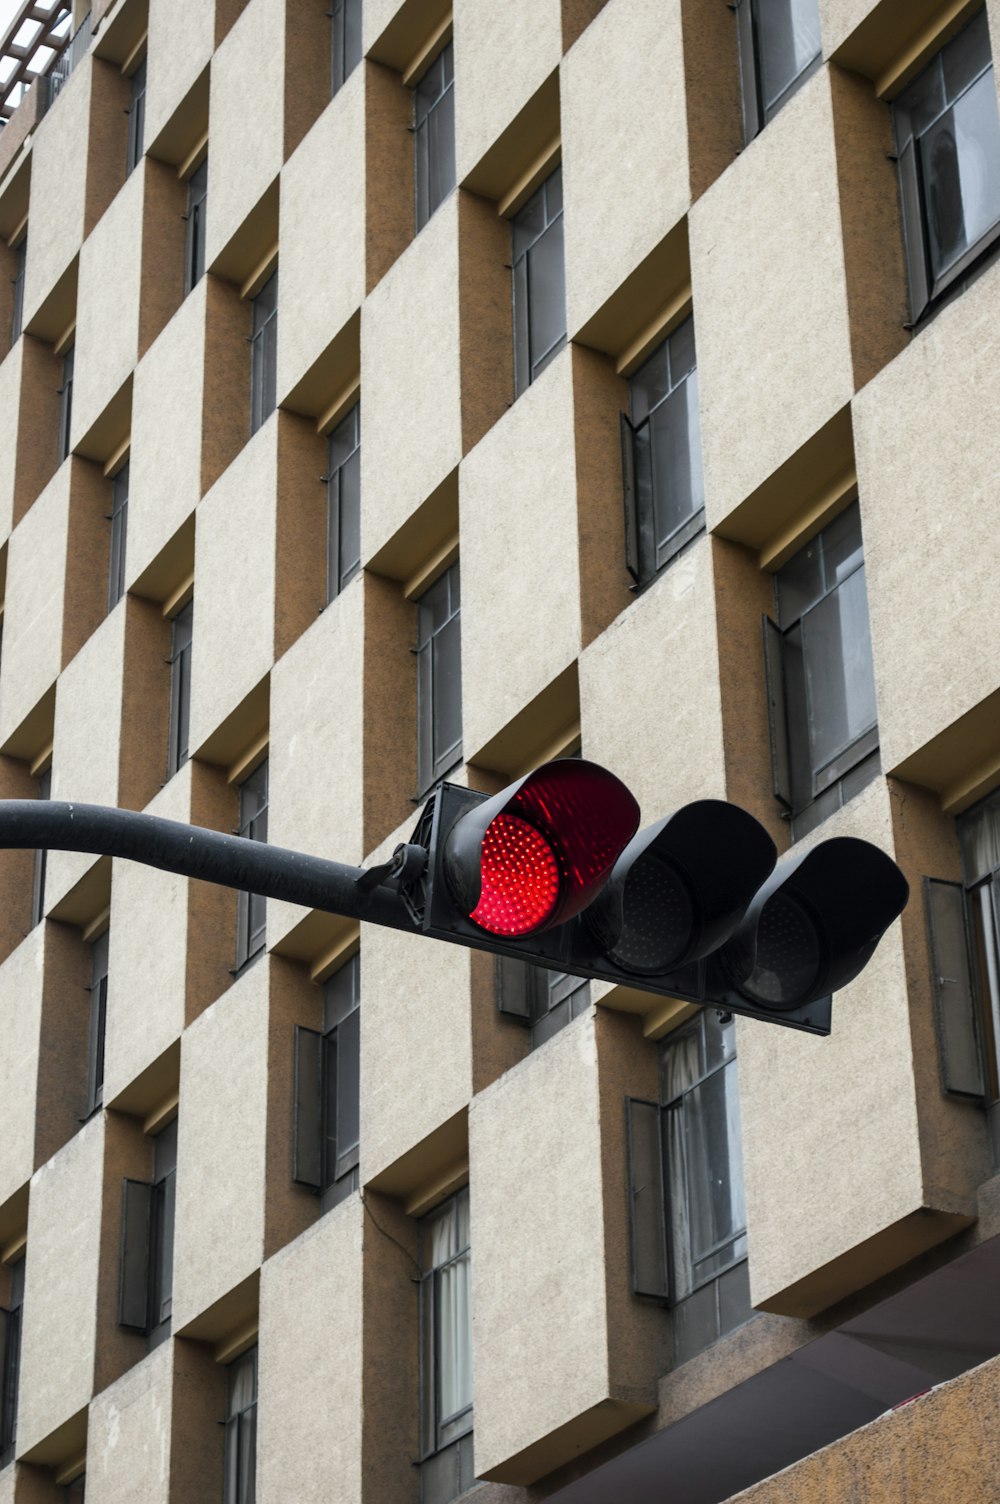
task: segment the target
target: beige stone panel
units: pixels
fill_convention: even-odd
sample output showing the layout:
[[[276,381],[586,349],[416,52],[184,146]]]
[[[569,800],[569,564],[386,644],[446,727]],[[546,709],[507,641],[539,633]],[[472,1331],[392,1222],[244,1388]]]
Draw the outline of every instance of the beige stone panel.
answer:
[[[824,55],[829,56],[880,6],[885,9],[884,0],[818,0]]]
[[[753,1304],[767,1307],[783,1292],[921,1208],[925,1204],[906,979],[899,925],[888,932],[861,977],[834,996],[831,1035],[824,1038],[744,1019],[737,1019],[738,1063]],[[855,836],[894,851],[887,785],[879,778],[801,844],[805,847],[834,836]]]
[[[572,1024],[475,1098],[469,1113],[470,1154],[475,1462],[478,1475],[489,1474],[527,1447],[607,1398],[609,1390],[607,1314],[604,1274],[604,1227],[600,1167],[599,1101],[594,1017],[590,1014]]]
[[[262,1267],[260,1309],[257,1497],[261,1504],[282,1504],[290,1498],[306,1500],[314,1495],[318,1478],[329,1497],[347,1501],[361,1499],[362,1349],[362,1243],[364,1208],[356,1197],[327,1215]]]
[[[210,266],[280,171],[283,162],[285,13],[287,0],[250,0],[212,59],[210,102],[211,133],[209,163],[206,263]]]
[[[131,373],[138,355],[142,227],[146,173],[144,167],[133,171],[83,245],[80,255],[71,439],[71,447],[81,440]]]
[[[461,455],[461,415],[459,363],[457,194],[451,195],[365,301],[361,321],[361,363],[365,382],[361,418],[362,560],[367,560],[383,546],[454,468]]]
[[[383,1172],[467,1105],[472,1092],[472,1045],[469,952],[463,947],[429,942],[425,937],[363,924],[361,942],[361,1095],[360,1128],[361,1178],[363,1184]]]
[[[9,541],[4,617],[3,673],[0,677],[0,740],[5,741],[56,680],[61,666],[71,467],[64,464],[12,533]]]
[[[16,458],[17,454],[16,434],[25,341],[20,338],[0,364],[0,410],[9,415],[5,440],[0,446],[0,539],[7,538],[13,522]]]
[[[624,780],[639,802],[643,826],[696,799],[727,797],[710,539],[701,538],[580,655],[581,740],[585,756],[608,767]]]
[[[22,1341],[18,1441],[19,1450],[28,1450],[89,1403],[93,1385],[96,1331],[96,1304],[101,1223],[104,1139],[103,1117],[92,1118],[68,1144],[34,1174],[31,1190]]]
[[[117,611],[108,616],[57,681],[51,798],[112,806],[118,805],[122,719],[121,714],[126,612]],[[95,859],[82,853],[50,851],[46,871],[46,908],[51,909],[80,879]]]
[[[172,1406],[173,1343],[164,1343],[93,1400],[89,1416],[86,1485],[88,1504],[168,1504]]]
[[[454,6],[457,180],[460,184],[559,63],[563,49],[561,0],[509,0],[501,6],[482,5],[481,0],[457,0]],[[538,142],[538,150],[548,143]]]
[[[105,1061],[105,1101],[112,1101],[181,1034],[185,1023],[186,953],[188,930],[188,879],[138,863],[116,859],[113,864]],[[185,822],[190,819],[190,764],[186,765],[148,806],[146,813]]]
[[[575,466],[565,460],[573,454],[573,396],[570,354],[564,350],[467,457],[461,466],[459,483],[462,607],[463,740],[467,760],[575,659],[580,650],[581,631]]]
[[[4,1040],[4,1048],[0,1055],[0,1206],[30,1180],[34,1164],[35,1127],[42,1007],[44,945],[44,924],[35,927],[0,967],[0,1035]]]
[[[271,720],[285,731],[272,742],[269,763],[269,840],[278,845],[353,864],[360,864],[364,856],[362,828],[362,716],[363,590],[360,578],[334,599],[314,624],[277,663],[271,673]],[[288,908],[288,921],[301,919],[301,910]],[[272,930],[269,912],[269,937],[273,945],[280,931]]]
[[[589,319],[687,211],[690,197],[680,0],[638,0],[610,0],[563,61],[560,93],[564,180],[567,319],[571,335]]]
[[[264,1240],[264,1163],[267,1111],[268,965],[262,958],[186,1030],[182,1046],[175,1247],[174,1328],[179,1329],[260,1267]]]
[[[366,69],[362,66],[345,84],[309,131],[282,171],[280,217],[280,298],[277,383],[279,401],[297,383],[363,301],[365,290],[365,145]]]
[[[994,389],[1000,342],[994,311],[1000,287],[1000,268],[993,267],[914,339],[910,347],[861,392],[852,406],[883,764],[892,769],[997,688],[1000,627],[996,604],[1000,549],[996,518],[1000,497],[1000,423],[995,404],[983,396]]]
[[[127,561],[127,585],[137,579],[172,537],[196,505],[201,493],[202,421],[207,278],[202,278],[137,366],[134,378]]]
[[[93,65],[90,56],[83,59],[58,95],[57,107],[48,112],[33,136],[30,199],[29,203],[30,251],[26,261],[23,314],[25,328],[75,256],[84,237]]]
[[[199,506],[196,521],[194,634],[192,656],[191,719],[190,746],[196,749],[269,671],[274,655],[276,486],[278,420],[273,416],[247,444]]]
[[[690,211],[690,239],[707,518],[713,528],[851,398],[853,380],[829,75],[823,70],[805,85]]]
[[[145,133],[148,142],[153,142],[211,59],[215,38],[215,0],[149,0],[148,54],[150,61],[146,99]]]

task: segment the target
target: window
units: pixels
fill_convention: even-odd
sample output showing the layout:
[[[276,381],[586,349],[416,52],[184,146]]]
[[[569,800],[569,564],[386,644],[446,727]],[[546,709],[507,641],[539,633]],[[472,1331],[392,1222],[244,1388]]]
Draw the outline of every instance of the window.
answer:
[[[185,295],[191,291],[205,273],[206,207],[208,172],[207,158],[195,170],[188,180],[185,246]]]
[[[72,394],[75,350],[72,345],[64,354],[62,362],[62,382],[59,392],[58,460],[61,464],[70,453],[70,434],[72,411]]]
[[[266,900],[259,895],[242,892],[237,894],[237,951],[236,966],[237,974],[263,951],[266,941]],[[267,842],[268,764],[266,758],[258,767],[239,787],[239,835],[247,839]]]
[[[227,1408],[225,1426],[224,1504],[254,1504],[256,1468],[256,1429],[258,1348],[255,1344],[227,1367]]]
[[[130,104],[128,108],[128,122],[126,176],[130,174],[141,160],[144,149],[144,124],[147,63],[144,58],[130,77]]]
[[[253,317],[251,348],[251,434],[255,433],[276,408],[278,274],[276,270],[252,301]]]
[[[102,1105],[103,1097],[107,995],[109,963],[109,931],[105,930],[91,945],[91,971],[87,1095],[86,1113],[88,1117]]]
[[[821,59],[821,42],[818,0],[737,0],[734,6],[737,20],[745,139],[749,142],[773,117],[793,93],[819,66]]]
[[[414,91],[414,135],[417,232],[423,227],[456,185],[453,45],[450,41],[422,77]]]
[[[591,1000],[590,983],[586,980],[569,974],[543,968],[512,957],[497,956],[497,994],[499,1011],[520,1020],[531,1028],[531,1047],[536,1048],[589,1008]]]
[[[20,1258],[8,1266],[9,1293],[6,1308],[0,1307],[0,1467],[13,1459],[17,1423],[22,1311],[24,1292],[25,1258],[23,1253]]]
[[[63,1498],[66,1504],[84,1504],[85,1496],[85,1473],[81,1473],[63,1488]]]
[[[1000,230],[1000,133],[986,12],[983,8],[899,96],[892,105],[912,314],[914,322],[941,293],[955,284],[996,240]]]
[[[473,1485],[473,1481],[469,1196],[467,1187],[422,1219],[420,1226],[420,1339],[421,1383],[421,1504],[445,1504]]]
[[[647,584],[705,525],[696,359],[693,319],[689,316],[629,379],[629,417],[622,416],[622,444],[625,499],[627,567],[637,585]]]
[[[1000,1162],[1000,793],[995,793],[957,819],[964,881],[925,880],[925,897],[941,1054],[942,1089],[988,1107],[995,1157]]]
[[[730,1014],[706,1007],[688,1025],[667,1037],[662,1047],[660,1103],[628,1101],[629,1155],[633,1288],[635,1293],[669,1301],[673,1309],[674,1363],[683,1362],[750,1318],[747,1250],[734,1023]]]
[[[119,1298],[119,1324],[149,1335],[151,1348],[169,1337],[171,1321],[178,1123],[176,1119],[154,1136],[154,1169],[152,1182],[124,1180]]]
[[[804,835],[866,785],[879,771],[876,703],[859,508],[855,502],[777,572],[775,579],[778,624],[763,618],[775,793],[791,817],[794,837]]]
[[[566,340],[566,317],[563,233],[562,173],[560,166],[542,185],[512,220],[513,301],[515,352],[515,393],[520,396],[562,348]]]
[[[128,503],[129,491],[129,461],[127,460],[114,476],[111,483],[112,497],[110,519],[110,545],[108,607],[109,613],[122,597],[124,593]]]
[[[323,985],[323,1033],[295,1026],[294,1065],[293,1180],[320,1193],[323,1212],[338,1204],[358,1188],[360,1080],[360,959],[355,955]]]
[[[362,0],[333,0],[331,12],[331,97],[336,95],[361,60],[362,50],[361,32]]]
[[[33,881],[31,923],[33,928],[44,919],[45,906],[45,885],[47,854],[46,848],[38,848],[35,853]],[[44,800],[51,798],[51,767],[41,773],[38,778],[38,798]]]
[[[168,778],[173,776],[189,759],[189,739],[191,684],[191,660],[193,629],[193,599],[173,617],[172,628],[170,669],[171,683],[168,734]]]
[[[461,759],[461,650],[460,627],[460,571],[457,562],[447,570],[417,602],[417,648],[418,787],[421,795]]]
[[[11,339],[12,346],[18,339],[22,330],[24,285],[26,262],[27,236],[24,236],[14,250],[15,266],[15,275],[13,285],[13,297]]]
[[[327,511],[327,602],[332,601],[360,569],[360,405],[356,404],[347,415],[328,436]]]

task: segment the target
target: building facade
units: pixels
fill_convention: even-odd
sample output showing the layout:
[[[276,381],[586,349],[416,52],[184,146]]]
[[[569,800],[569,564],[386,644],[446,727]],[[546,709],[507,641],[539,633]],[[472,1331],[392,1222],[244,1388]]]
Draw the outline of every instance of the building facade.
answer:
[[[64,852],[0,852],[0,1504],[327,1504],[572,1504],[950,1500],[1000,1497],[1000,402],[999,0],[97,0],[23,5],[5,42],[0,150],[0,796],[120,805],[363,866],[386,860],[443,778],[490,794],[550,758],[584,755],[623,778],[648,824],[695,799],[728,798],[760,819],[781,850],[858,835],[895,857],[912,897],[862,976],[837,994],[826,1039],[234,892],[127,862]]]

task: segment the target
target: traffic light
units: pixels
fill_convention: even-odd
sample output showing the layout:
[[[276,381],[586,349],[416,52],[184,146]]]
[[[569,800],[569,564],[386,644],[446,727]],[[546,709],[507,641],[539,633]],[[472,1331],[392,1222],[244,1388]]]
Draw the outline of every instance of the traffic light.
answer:
[[[749,1015],[818,1033],[830,1032],[830,994],[861,972],[885,930],[905,906],[909,887],[893,861],[876,847],[854,838],[834,838],[777,862],[776,847],[764,829],[749,813],[722,800],[697,800],[637,834],[639,809],[627,787],[607,770],[578,758],[547,763],[492,797],[446,783],[428,801],[411,843],[400,893],[421,932],[558,970]]]

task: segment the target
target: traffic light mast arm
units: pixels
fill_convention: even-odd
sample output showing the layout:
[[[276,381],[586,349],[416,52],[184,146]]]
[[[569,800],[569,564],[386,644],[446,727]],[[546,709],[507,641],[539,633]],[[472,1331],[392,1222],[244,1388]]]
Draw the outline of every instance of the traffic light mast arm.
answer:
[[[413,922],[395,890],[366,881],[364,869],[152,815],[102,806],[36,799],[0,801],[0,848],[45,848],[127,858],[148,866],[392,928],[414,932]]]

